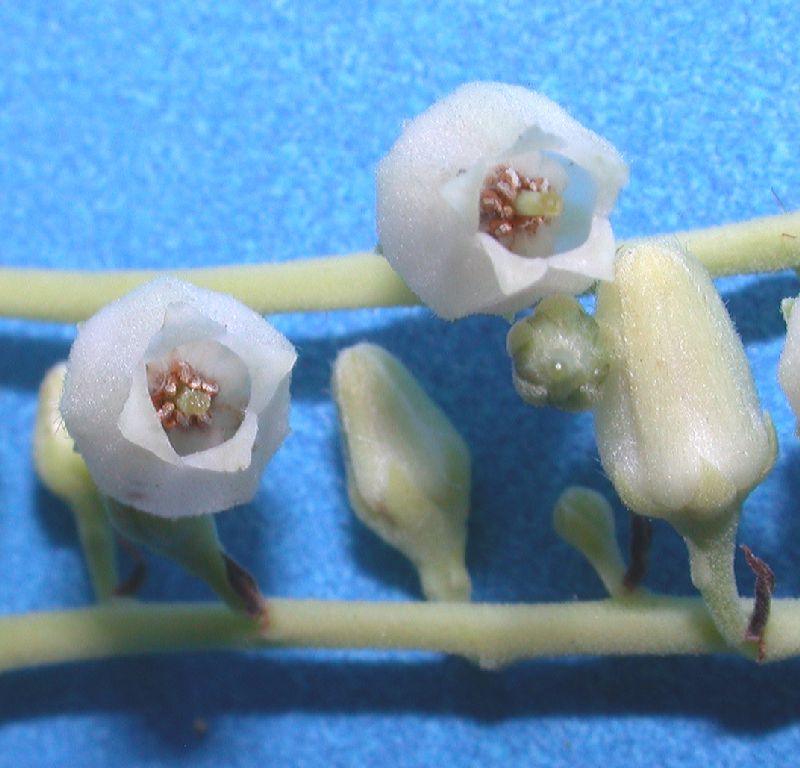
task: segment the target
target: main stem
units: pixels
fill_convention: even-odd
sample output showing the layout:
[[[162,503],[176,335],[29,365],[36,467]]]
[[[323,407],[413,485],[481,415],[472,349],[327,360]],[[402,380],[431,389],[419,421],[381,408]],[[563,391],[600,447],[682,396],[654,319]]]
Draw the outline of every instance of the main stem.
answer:
[[[528,605],[389,603],[275,599],[268,602],[269,626],[265,629],[242,613],[234,612],[219,604],[145,604],[122,600],[90,608],[0,617],[0,672],[41,665],[149,653],[231,648],[284,647],[414,649],[463,655],[491,668],[523,659],[572,655],[677,655],[715,653],[727,649],[699,598],[642,596],[635,599]],[[800,599],[774,600],[767,639],[767,660],[777,660],[800,654]]]
[[[679,232],[667,237],[674,237],[691,253],[702,262],[712,276],[719,277],[740,274],[752,274],[800,268],[800,211],[709,228]]]
[[[368,252],[348,255],[268,264],[175,270],[84,272],[47,269],[0,268],[0,316],[17,317],[70,323],[86,319],[102,307],[139,285],[161,274],[172,274],[200,286],[230,294],[262,314],[351,308],[414,305],[420,302],[382,257]],[[800,211],[741,223],[663,236],[677,239],[716,276],[744,273],[760,273],[800,267]]]
[[[101,272],[0,268],[0,316],[73,323],[89,318],[104,306],[138,286],[162,275],[172,275],[201,287],[229,294],[262,314],[371,307],[406,306],[418,304],[418,300],[381,256],[370,253],[356,253],[350,255],[298,260],[289,262],[175,270],[114,270]]]

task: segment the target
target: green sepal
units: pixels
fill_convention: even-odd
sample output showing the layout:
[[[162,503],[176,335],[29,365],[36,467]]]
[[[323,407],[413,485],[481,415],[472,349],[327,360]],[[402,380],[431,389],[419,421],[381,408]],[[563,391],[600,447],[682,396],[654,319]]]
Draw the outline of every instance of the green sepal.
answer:
[[[157,553],[178,563],[189,572],[206,582],[213,591],[230,607],[256,615],[263,614],[265,603],[253,578],[224,552],[218,538],[214,515],[200,515],[175,519],[154,516],[106,497],[105,502],[111,521],[120,534],[132,541],[145,546]]]

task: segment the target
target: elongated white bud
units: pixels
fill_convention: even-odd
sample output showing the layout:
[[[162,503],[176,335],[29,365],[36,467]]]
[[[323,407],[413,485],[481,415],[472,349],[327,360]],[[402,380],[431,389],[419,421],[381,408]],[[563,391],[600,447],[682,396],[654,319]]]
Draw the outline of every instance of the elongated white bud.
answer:
[[[677,247],[666,243],[645,243],[625,249],[617,255],[614,281],[598,288],[597,320],[611,336],[612,360],[602,399],[595,410],[598,447],[603,466],[626,505],[636,513],[668,519],[683,536],[688,548],[693,583],[701,593],[718,630],[732,647],[741,647],[748,640],[748,618],[739,600],[734,571],[736,530],[743,500],[771,468],[777,451],[772,420],[761,410],[744,349],[710,277],[700,264]]]
[[[756,486],[773,464],[776,452],[774,429],[768,415],[762,412],[742,344],[707,273],[695,260],[671,244],[659,243],[634,246],[617,255],[615,280],[598,288],[597,319],[611,335],[612,363],[601,400],[595,412],[598,446],[603,466],[627,506],[637,513],[680,521],[713,520]]]
[[[404,553],[417,566],[425,595],[429,598],[441,600],[467,600],[470,593],[470,581],[464,563],[470,488],[470,458],[466,444],[439,408],[434,404],[405,367],[389,353],[375,345],[363,343],[342,351],[335,362],[332,385],[339,412],[344,442],[349,498],[358,517],[384,540]]]

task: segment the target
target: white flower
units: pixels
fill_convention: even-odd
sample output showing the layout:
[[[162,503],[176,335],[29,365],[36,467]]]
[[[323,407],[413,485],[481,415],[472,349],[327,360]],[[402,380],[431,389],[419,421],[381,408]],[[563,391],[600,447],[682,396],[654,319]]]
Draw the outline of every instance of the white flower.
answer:
[[[613,146],[572,119],[563,109],[542,95],[518,86],[487,82],[466,84],[410,122],[377,171],[377,216],[382,253],[414,292],[439,316],[452,319],[474,313],[511,314],[532,304],[541,297],[558,292],[579,293],[598,279],[612,279],[615,243],[608,218],[621,187],[628,181],[628,168]]]
[[[67,428],[102,493],[145,512],[167,517],[213,513],[250,500],[256,492],[263,469],[288,432],[289,383],[296,354],[291,344],[260,316],[229,296],[201,289],[172,278],[159,278],[109,305],[82,325],[70,353],[61,410]]]

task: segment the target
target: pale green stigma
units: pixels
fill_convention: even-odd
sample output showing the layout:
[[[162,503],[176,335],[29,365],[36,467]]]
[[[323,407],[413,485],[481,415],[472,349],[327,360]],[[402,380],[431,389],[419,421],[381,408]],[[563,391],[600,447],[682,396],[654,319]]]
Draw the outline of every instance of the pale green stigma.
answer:
[[[178,427],[186,428],[193,425],[210,423],[211,417],[210,410],[214,397],[219,393],[219,386],[212,380],[205,378],[190,365],[184,361],[172,363],[166,374],[161,374],[156,385],[150,389],[150,398],[164,429],[168,431]]]
[[[564,205],[562,196],[554,190],[545,191],[521,190],[513,203],[514,210],[519,216],[554,218],[562,213]]]
[[[212,399],[211,395],[205,391],[192,389],[189,387],[182,387],[175,401],[176,408],[187,417],[191,418],[194,417],[201,419],[207,415],[211,405]]]

